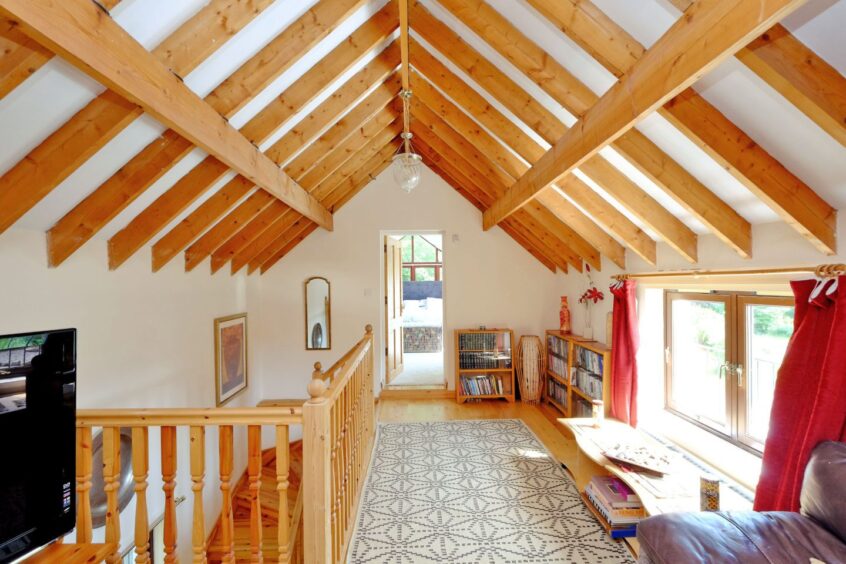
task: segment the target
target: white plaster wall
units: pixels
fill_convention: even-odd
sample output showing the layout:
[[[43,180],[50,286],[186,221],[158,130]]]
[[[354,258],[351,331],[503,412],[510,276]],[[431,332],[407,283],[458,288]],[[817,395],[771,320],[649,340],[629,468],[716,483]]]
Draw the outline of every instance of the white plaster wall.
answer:
[[[559,297],[565,284],[565,276],[550,272],[499,228],[486,232],[482,231],[481,213],[427,168],[420,187],[410,194],[403,193],[394,183],[389,169],[381,175],[335,215],[335,231],[317,230],[261,278],[259,328],[262,345],[259,362],[264,396],[279,398],[303,397],[315,360],[328,367],[363,335],[365,324],[373,324],[379,370],[375,376],[377,389],[383,370],[382,328],[384,315],[381,289],[383,285],[383,257],[381,233],[385,231],[444,231],[445,368],[451,388],[454,382],[453,329],[481,326],[513,328],[516,338],[525,334],[542,335],[544,330],[557,327]],[[324,276],[330,280],[332,295],[332,351],[304,351],[303,284],[309,276]]]
[[[0,334],[74,327],[78,330],[78,408],[165,407],[213,407],[215,403],[214,383],[213,318],[248,310],[246,279],[225,273],[212,277],[202,267],[187,275],[178,259],[157,274],[151,272],[149,251],[146,247],[117,271],[108,272],[105,240],[94,240],[83,247],[58,269],[48,269],[44,232],[12,229],[0,236]],[[191,500],[187,428],[178,433],[180,459],[176,495],[188,497],[178,510],[180,558],[190,560]],[[212,527],[220,511],[216,428],[209,428],[207,436],[205,505],[207,528]],[[147,496],[151,521],[163,513],[158,430],[150,432],[150,476]],[[254,406],[259,396],[259,380],[253,371],[250,389],[232,400],[228,406]],[[124,547],[133,541],[134,500],[121,516]],[[245,466],[244,437],[237,436],[236,480]],[[251,357],[257,348],[252,319],[248,320]],[[101,538],[104,529],[97,529],[94,538]]]

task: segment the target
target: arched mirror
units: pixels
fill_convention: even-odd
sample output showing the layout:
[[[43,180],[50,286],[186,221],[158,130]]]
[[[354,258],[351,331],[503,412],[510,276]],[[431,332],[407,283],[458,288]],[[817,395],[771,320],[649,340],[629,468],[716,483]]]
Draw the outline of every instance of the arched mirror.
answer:
[[[305,281],[306,345],[306,350],[331,350],[331,304],[330,285],[328,279],[321,277],[312,277]]]

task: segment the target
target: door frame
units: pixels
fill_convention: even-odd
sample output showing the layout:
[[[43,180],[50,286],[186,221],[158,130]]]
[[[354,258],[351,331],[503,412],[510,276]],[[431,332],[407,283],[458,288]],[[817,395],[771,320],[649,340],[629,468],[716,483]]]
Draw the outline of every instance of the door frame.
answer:
[[[385,282],[386,278],[384,254],[384,242],[386,236],[409,235],[441,235],[443,244],[442,253],[442,272],[448,272],[448,245],[447,234],[445,230],[433,229],[392,229],[390,230],[380,230],[378,247],[379,259],[379,313],[380,337],[379,364],[382,368],[380,378],[380,386],[383,390],[387,385],[386,381],[387,369],[384,351],[387,335],[386,319],[387,313],[385,302],[386,292]],[[443,386],[449,390],[449,376],[447,372],[446,356],[448,352],[447,345],[452,341],[446,338],[446,329],[448,325],[448,313],[447,286],[444,282],[442,289],[443,325],[442,323],[443,356],[442,361],[444,376]]]

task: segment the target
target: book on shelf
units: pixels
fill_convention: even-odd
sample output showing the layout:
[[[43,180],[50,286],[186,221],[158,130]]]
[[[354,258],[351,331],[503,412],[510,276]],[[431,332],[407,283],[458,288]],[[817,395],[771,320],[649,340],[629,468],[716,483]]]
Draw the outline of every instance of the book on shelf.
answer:
[[[603,382],[602,377],[577,366],[573,366],[571,372],[571,378],[570,382],[587,395],[594,399],[603,399]]]
[[[591,479],[591,484],[595,493],[607,507],[614,509],[642,509],[643,507],[639,497],[635,493],[628,485],[619,478],[615,476],[596,476]]]
[[[568,342],[560,338],[553,335],[547,335],[547,343],[548,351],[554,355],[562,358],[566,361],[568,357]]]
[[[603,375],[604,362],[603,355],[600,354],[580,346],[576,345],[574,348],[575,361],[574,365],[598,375]]]
[[[637,523],[646,517],[645,511],[642,507],[638,509],[614,509],[607,507],[596,493],[591,482],[586,486],[585,493],[594,507],[602,516],[611,527],[628,527]]]
[[[576,418],[588,418],[593,417],[593,408],[592,404],[581,398],[574,395],[571,410],[571,417]]]
[[[566,378],[567,370],[567,362],[566,360],[550,354],[548,360],[548,368],[557,375],[564,379]]]
[[[567,387],[552,378],[547,378],[547,396],[557,403],[562,407],[566,409],[568,404],[567,397]]]
[[[496,375],[478,375],[476,376],[462,376],[460,380],[463,394],[467,396],[492,395],[505,395],[502,376]]]

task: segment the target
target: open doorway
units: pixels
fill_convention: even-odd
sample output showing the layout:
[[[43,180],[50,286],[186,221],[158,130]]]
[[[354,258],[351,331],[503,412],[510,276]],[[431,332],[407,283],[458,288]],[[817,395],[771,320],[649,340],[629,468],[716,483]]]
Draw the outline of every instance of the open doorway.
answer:
[[[410,232],[385,235],[385,253],[386,355],[386,383],[391,388],[442,388],[446,387],[444,367],[444,294],[443,290],[444,270],[443,233]]]

